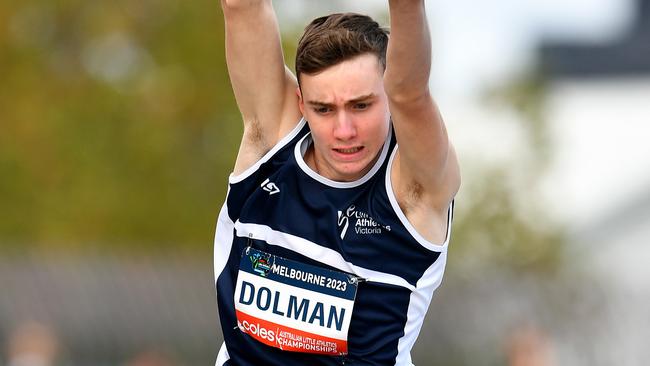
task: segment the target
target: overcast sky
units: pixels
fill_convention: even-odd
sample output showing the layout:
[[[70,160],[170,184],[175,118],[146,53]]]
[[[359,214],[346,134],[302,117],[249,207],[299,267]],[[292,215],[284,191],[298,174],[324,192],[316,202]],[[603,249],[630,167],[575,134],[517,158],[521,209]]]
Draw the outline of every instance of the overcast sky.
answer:
[[[425,0],[433,38],[434,56],[432,83],[438,97],[466,97],[479,91],[483,86],[493,84],[517,74],[530,65],[535,49],[542,38],[550,38],[588,42],[604,42],[624,33],[634,15],[634,0],[496,0],[487,1],[466,0]],[[379,17],[386,13],[387,0],[364,0],[344,1],[339,4],[328,6],[328,2],[280,0],[275,2],[282,20],[292,21],[302,26],[311,18],[329,11],[349,11],[366,12]]]
[[[483,85],[495,83],[521,71],[531,63],[534,51],[542,38],[573,40],[584,42],[604,42],[625,32],[633,15],[633,0],[494,0],[487,2],[472,0],[429,0],[427,4],[434,39],[436,63],[434,67],[433,80],[439,86],[437,90],[441,93],[462,94],[474,92]]]

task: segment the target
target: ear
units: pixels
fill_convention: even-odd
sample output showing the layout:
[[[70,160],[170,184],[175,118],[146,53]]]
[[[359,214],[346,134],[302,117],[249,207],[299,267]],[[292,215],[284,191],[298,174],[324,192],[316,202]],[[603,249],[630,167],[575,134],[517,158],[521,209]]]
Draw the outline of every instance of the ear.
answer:
[[[304,110],[304,101],[302,95],[302,93],[300,87],[297,87],[296,90],[296,94],[298,97],[298,103],[300,111],[303,116],[305,115]]]

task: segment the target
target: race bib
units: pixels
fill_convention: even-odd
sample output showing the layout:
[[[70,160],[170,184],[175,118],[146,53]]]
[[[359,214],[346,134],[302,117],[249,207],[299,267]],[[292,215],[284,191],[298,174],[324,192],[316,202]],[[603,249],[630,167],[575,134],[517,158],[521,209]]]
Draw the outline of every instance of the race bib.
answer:
[[[357,287],[357,278],[352,275],[305,264],[266,253],[249,247],[244,250],[240,264],[234,298],[238,325],[241,331],[263,343],[287,351],[300,352],[335,356],[346,355],[348,351],[347,338]]]

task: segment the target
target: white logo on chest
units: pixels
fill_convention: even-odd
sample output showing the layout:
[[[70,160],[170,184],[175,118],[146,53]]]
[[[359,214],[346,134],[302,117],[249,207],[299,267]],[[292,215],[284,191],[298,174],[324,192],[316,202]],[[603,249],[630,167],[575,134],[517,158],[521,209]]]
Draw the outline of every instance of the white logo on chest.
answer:
[[[341,239],[344,239],[350,224],[351,219],[354,223],[354,232],[358,235],[365,234],[363,235],[374,234],[381,234],[383,230],[390,231],[390,226],[385,226],[380,224],[364,212],[358,211],[354,205],[349,206],[345,211],[337,211],[337,221],[340,231],[340,235]]]
[[[280,192],[280,190],[275,183],[271,182],[269,178],[268,178],[259,186],[265,191],[269,192],[269,196]]]

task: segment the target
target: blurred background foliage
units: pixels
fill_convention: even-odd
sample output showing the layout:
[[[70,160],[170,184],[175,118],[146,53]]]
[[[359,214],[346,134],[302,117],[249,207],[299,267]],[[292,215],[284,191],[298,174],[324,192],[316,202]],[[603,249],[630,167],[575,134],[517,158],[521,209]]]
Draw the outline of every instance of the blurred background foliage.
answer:
[[[225,68],[223,22],[217,2],[188,3],[177,0],[129,2],[131,1],[5,1],[0,7],[2,24],[0,69],[4,70],[0,91],[0,198],[4,218],[0,221],[0,237],[5,246],[32,248],[43,246],[74,249],[79,246],[128,246],[129,250],[176,247],[204,251],[210,242],[217,210],[225,196],[226,180],[235,158],[242,127]],[[520,219],[516,185],[531,185],[542,172],[544,151],[541,84],[533,77],[495,91],[487,99],[518,110],[531,125],[527,130],[532,153],[524,181],[512,181],[506,167],[471,167],[462,187],[468,199],[459,200],[454,246],[497,247],[502,264],[539,262],[556,261],[557,237],[548,237]],[[292,65],[297,33],[284,36],[287,63]],[[520,243],[533,241],[538,249],[519,254]]]
[[[477,266],[490,266],[521,272],[551,275],[561,268],[565,259],[565,246],[564,229],[550,219],[542,207],[539,196],[539,183],[546,172],[552,156],[544,111],[546,106],[546,82],[540,70],[532,70],[503,84],[485,90],[483,98],[486,106],[511,112],[521,122],[516,126],[523,131],[521,135],[522,143],[526,148],[504,164],[487,163],[481,159],[471,158],[462,161],[461,168],[465,174],[459,203],[460,209],[454,227],[454,255],[450,256],[451,272],[455,266],[470,272]],[[468,258],[475,258],[468,266],[464,265]]]
[[[3,242],[13,242],[21,246],[47,245],[74,246],[80,243],[114,247],[120,243],[137,243],[141,248],[183,245],[197,250],[211,241],[211,229],[226,188],[226,179],[235,158],[241,132],[241,124],[225,69],[223,22],[217,2],[207,1],[188,3],[177,0],[153,1],[33,1],[4,1],[0,7],[0,23],[8,25],[0,29],[2,82],[0,88],[0,195],[3,208],[0,232]]]
[[[204,249],[211,240],[211,229],[226,188],[226,178],[236,155],[240,126],[225,67],[222,24],[218,3],[211,1],[190,4],[182,1],[72,1],[7,1],[0,6],[2,29],[0,40],[3,56],[0,60],[3,76],[0,85],[0,198],[3,214],[0,226],[1,240],[23,246],[42,245],[72,246],[84,244],[113,246],[136,242],[142,248],[181,245]]]

